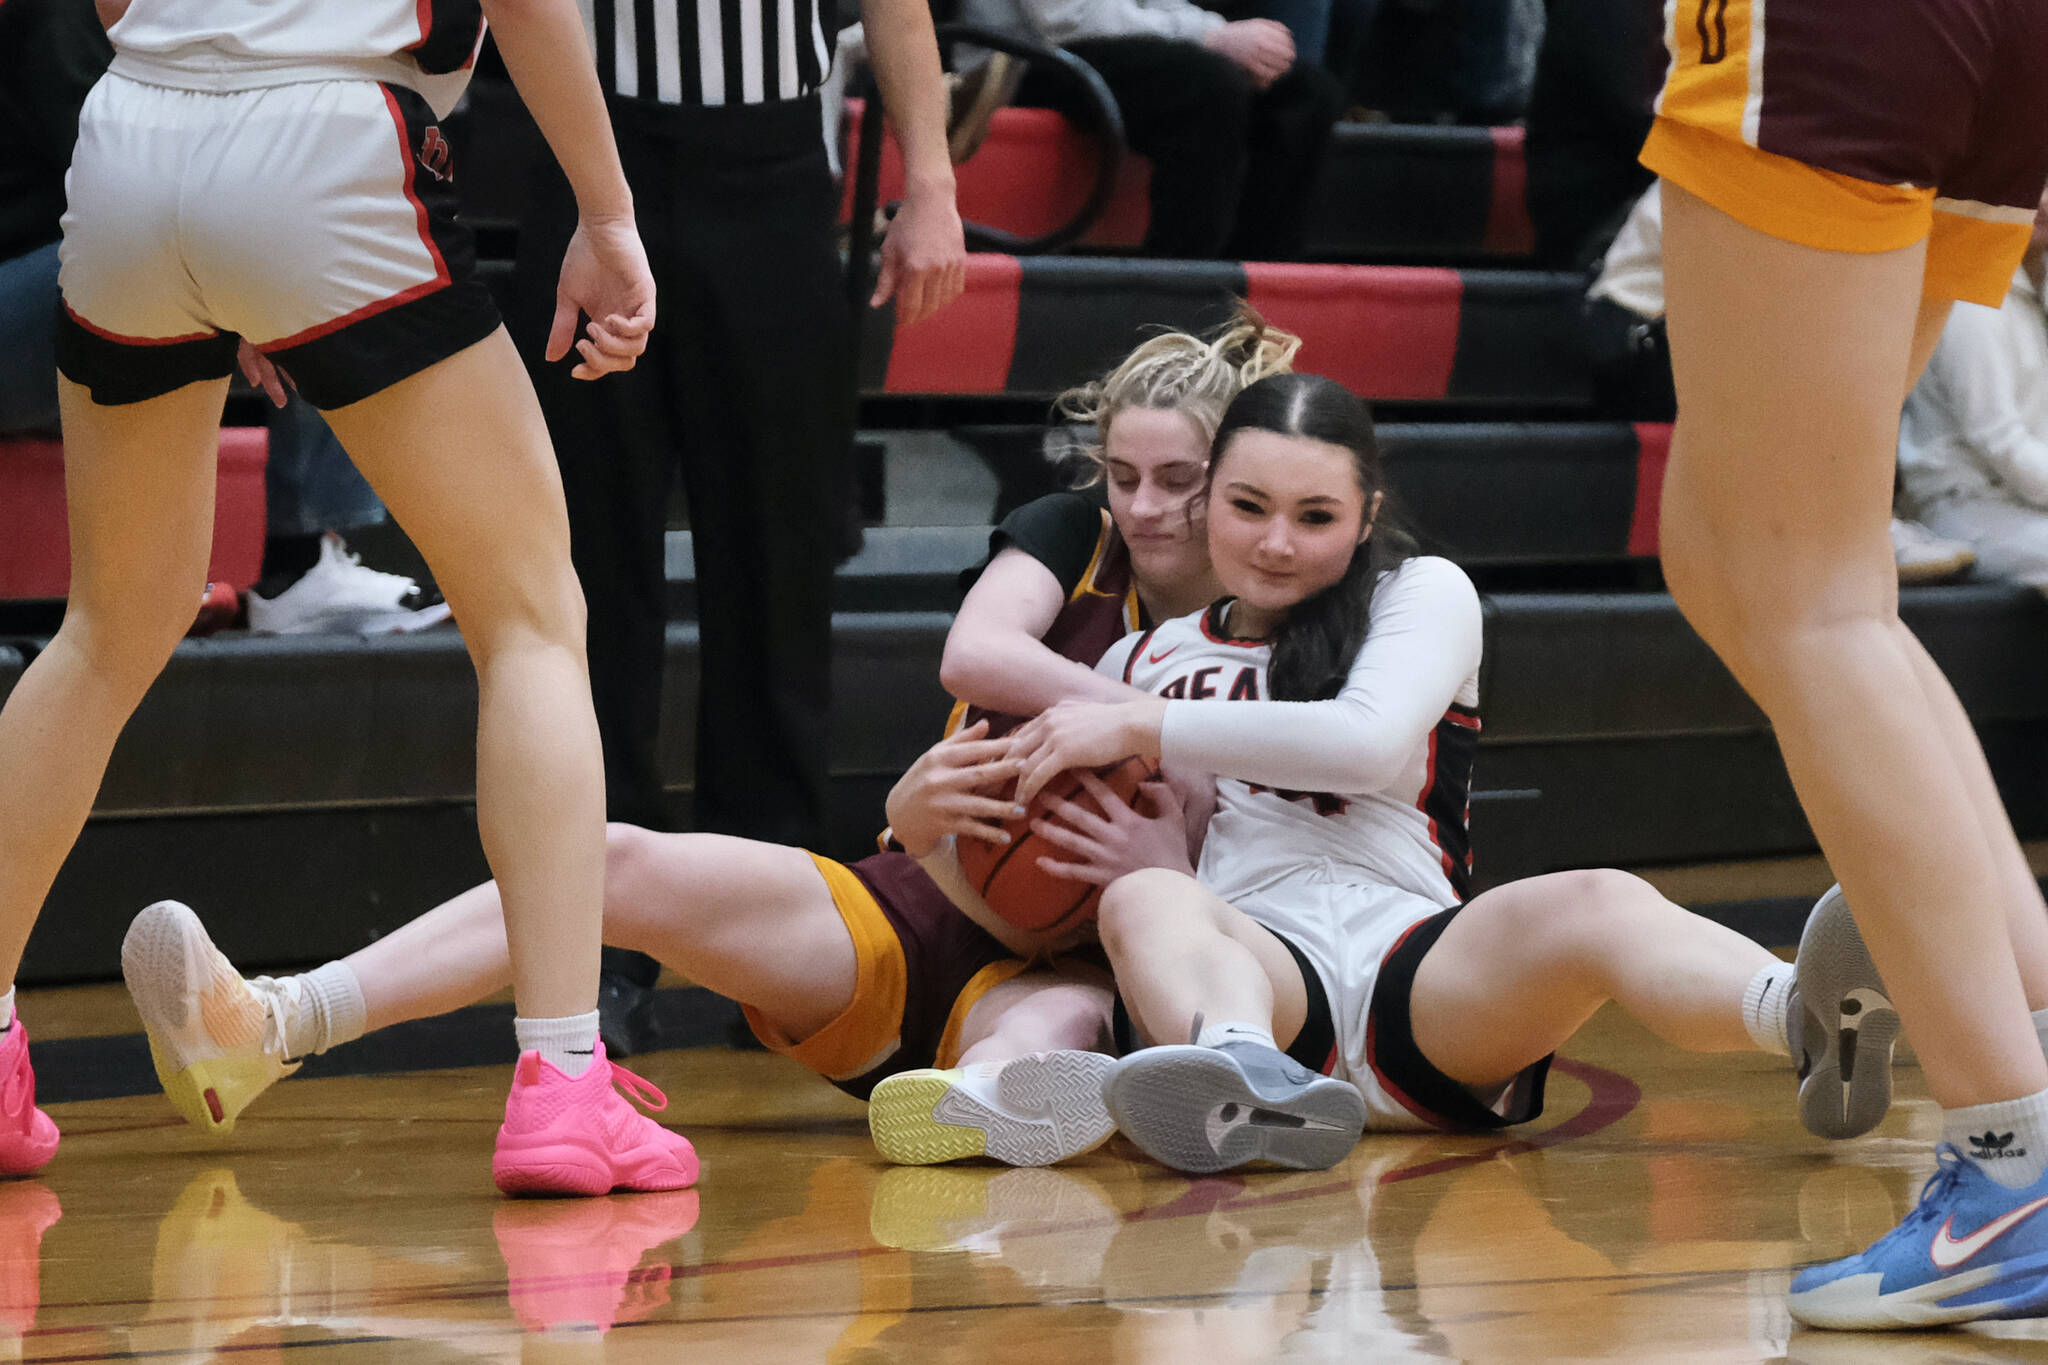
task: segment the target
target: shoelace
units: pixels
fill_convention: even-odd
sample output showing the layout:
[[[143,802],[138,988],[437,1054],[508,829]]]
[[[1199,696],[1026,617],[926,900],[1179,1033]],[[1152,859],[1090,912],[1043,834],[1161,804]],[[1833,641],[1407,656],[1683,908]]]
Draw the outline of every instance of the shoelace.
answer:
[[[398,595],[402,597],[419,591],[417,581],[410,577],[367,568],[362,565],[360,553],[343,550],[337,555],[349,568],[359,573],[369,575],[375,579],[395,584],[403,584],[404,588]]]
[[[289,1061],[283,1017],[286,989],[283,983],[266,975],[247,980],[247,984],[262,1001],[265,1017],[262,1041],[263,1050]]]
[[[1942,1202],[1961,1180],[1966,1158],[1959,1148],[1944,1141],[1936,1146],[1937,1169],[1923,1185],[1914,1209],[1899,1225],[1899,1231],[1929,1223],[1943,1215]]]
[[[661,1112],[666,1109],[668,1102],[664,1092],[652,1083],[616,1062],[610,1063],[612,1070],[612,1082],[624,1093],[652,1112]]]

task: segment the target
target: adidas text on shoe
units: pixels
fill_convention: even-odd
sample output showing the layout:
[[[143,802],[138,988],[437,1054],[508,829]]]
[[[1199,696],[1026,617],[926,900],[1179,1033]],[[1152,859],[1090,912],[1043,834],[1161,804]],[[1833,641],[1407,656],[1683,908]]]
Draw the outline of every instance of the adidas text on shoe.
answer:
[[[892,1162],[914,1166],[983,1155],[1012,1166],[1044,1166],[1093,1150],[1116,1130],[1102,1101],[1102,1083],[1114,1059],[1096,1052],[1060,1050],[948,1070],[921,1069],[903,1072],[882,1081],[870,1095],[870,1130],[879,1153]]]
[[[521,1053],[492,1161],[495,1184],[505,1194],[602,1195],[616,1190],[663,1191],[683,1189],[696,1183],[699,1161],[689,1140],[640,1113],[619,1091],[623,1088],[656,1112],[666,1108],[667,1098],[654,1085],[608,1060],[600,1040],[591,1067],[573,1079],[533,1051]]]
[[[238,1115],[269,1086],[298,1069],[285,1056],[278,986],[266,978],[246,981],[212,942],[195,913],[180,903],[164,900],[145,908],[130,926],[122,946],[122,973],[145,1027],[152,1061],[163,1089],[181,1115],[197,1128],[224,1136],[233,1132]]]
[[[1358,1142],[1367,1116],[1363,1098],[1351,1084],[1309,1071],[1278,1050],[1256,1043],[1228,1043],[1215,1047],[1180,1045],[1146,1048],[1115,1062],[1104,1085],[1105,1103],[1119,1130],[1155,1159],[1172,1168],[1193,1173],[1215,1172],[1259,1160],[1298,1169],[1325,1169],[1342,1160]]]

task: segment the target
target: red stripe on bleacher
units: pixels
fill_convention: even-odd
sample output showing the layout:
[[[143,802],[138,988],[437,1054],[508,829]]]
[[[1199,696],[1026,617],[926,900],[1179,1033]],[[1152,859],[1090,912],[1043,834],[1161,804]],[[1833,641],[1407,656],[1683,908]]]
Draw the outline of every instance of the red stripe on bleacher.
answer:
[[[1456,356],[1463,287],[1459,272],[1450,269],[1263,263],[1246,263],[1247,299],[1268,321],[1305,338],[1297,368],[1337,380],[1368,399],[1439,399],[1446,396]]]
[[[1637,423],[1634,428],[1638,444],[1635,503],[1628,540],[1628,552],[1631,556],[1654,557],[1659,553],[1659,539],[1661,495],[1668,460],[1672,428],[1666,423]]]
[[[1534,230],[1527,203],[1527,173],[1525,155],[1525,130],[1520,126],[1489,128],[1494,150],[1491,180],[1491,195],[1484,247],[1490,255],[1527,255],[1535,249]]]
[[[1017,257],[974,252],[967,257],[965,289],[959,298],[932,318],[895,332],[883,389],[892,393],[1001,393],[1007,385],[1016,343],[1022,266]]]

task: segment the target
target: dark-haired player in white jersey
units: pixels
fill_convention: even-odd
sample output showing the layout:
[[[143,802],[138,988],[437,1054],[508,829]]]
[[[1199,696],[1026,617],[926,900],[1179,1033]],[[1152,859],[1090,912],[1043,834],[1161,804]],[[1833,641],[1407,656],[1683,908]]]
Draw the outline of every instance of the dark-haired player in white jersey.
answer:
[[[1212,565],[1229,598],[1118,644],[1098,667],[1155,694],[1142,702],[1058,705],[1016,732],[1024,802],[1054,774],[1135,753],[1158,760],[1181,779],[1214,773],[1217,795],[1196,873],[1158,856],[1157,822],[1123,811],[1110,820],[1065,803],[1072,834],[1045,820],[1036,829],[1071,852],[1068,870],[1107,885],[1099,927],[1139,1041],[1151,1043],[1118,1061],[1103,1086],[1109,1116],[1144,1149],[1176,1168],[1208,1172],[1259,1159],[1314,1169],[1341,1160],[1364,1128],[1496,1129],[1537,1115],[1550,1054],[1610,999],[1662,1037],[1694,1051],[1763,1050],[1798,1056],[1808,1125],[1837,1136],[1849,1125],[1812,1122],[1824,1103],[1866,1127],[1881,1117],[1891,1089],[1884,1067],[1865,1068],[1847,1087],[1831,1061],[1838,1040],[1803,1027],[1795,969],[1740,935],[1670,904],[1641,880],[1613,871],[1556,873],[1468,897],[1465,809],[1479,720],[1480,604],[1469,580],[1447,560],[1419,555],[1385,520],[1377,447],[1366,406],[1328,379],[1291,374],[1253,384],[1229,408],[1213,443],[1207,519]]]
[[[87,815],[116,737],[188,624],[210,547],[216,430],[239,347],[251,372],[281,371],[317,407],[424,553],[462,625],[480,681],[478,804],[484,846],[505,889],[521,1052],[493,1169],[501,1189],[566,1193],[683,1187],[697,1174],[689,1143],[630,1109],[596,1040],[596,974],[603,871],[602,775],[559,481],[529,382],[474,271],[472,243],[454,216],[451,149],[436,123],[459,92],[490,17],[508,68],[575,186],[583,218],[563,264],[551,354],[577,347],[584,379],[631,367],[654,320],[654,296],[575,0],[101,0],[115,60],[85,102],[68,183],[58,347],[74,564],[68,615],[0,712],[0,973],[10,981],[43,899]],[[259,1077],[191,1041],[203,1015],[216,1033],[262,1029],[265,1014],[237,979],[221,982],[175,941],[130,938],[123,955],[167,959],[142,1007],[165,1088],[194,1121],[218,1120]],[[56,1127],[36,1110],[22,1029],[0,1040],[4,1093],[20,1100],[0,1125],[0,1171],[33,1171],[55,1152]]]

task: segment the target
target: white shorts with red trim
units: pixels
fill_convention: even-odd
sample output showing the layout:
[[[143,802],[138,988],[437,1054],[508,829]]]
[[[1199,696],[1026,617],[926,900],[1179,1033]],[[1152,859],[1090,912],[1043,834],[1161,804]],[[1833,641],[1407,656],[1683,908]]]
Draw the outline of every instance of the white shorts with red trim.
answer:
[[[482,339],[498,326],[496,309],[474,274],[474,243],[456,217],[452,154],[423,99],[409,88],[368,81],[324,80],[224,93],[171,89],[109,74],[85,102],[68,188],[60,280],[67,316],[60,329],[59,368],[104,403],[138,401],[229,372],[238,335],[273,357],[310,401],[327,409],[358,401]]]
[[[1368,1017],[1383,961],[1408,929],[1448,908],[1440,903],[1394,887],[1356,881],[1354,872],[1326,860],[1315,860],[1255,888],[1219,892],[1231,905],[1292,942],[1320,977],[1327,996],[1334,1033],[1335,1063],[1327,1072],[1356,1085],[1366,1101],[1368,1131],[1421,1130],[1444,1126],[1398,1100],[1383,1083],[1368,1056]]]

